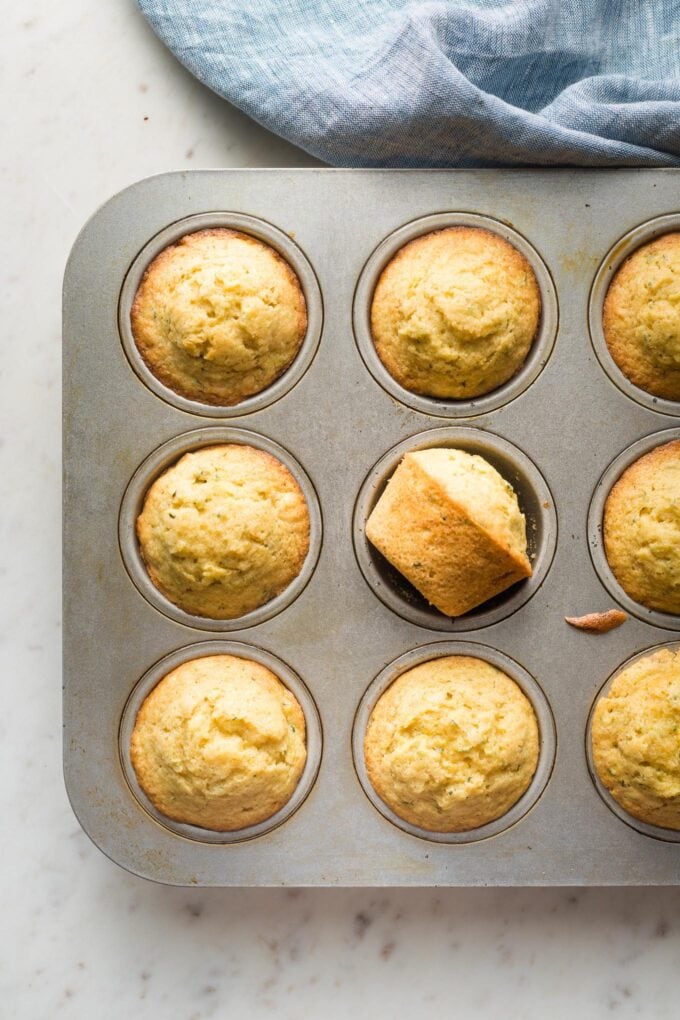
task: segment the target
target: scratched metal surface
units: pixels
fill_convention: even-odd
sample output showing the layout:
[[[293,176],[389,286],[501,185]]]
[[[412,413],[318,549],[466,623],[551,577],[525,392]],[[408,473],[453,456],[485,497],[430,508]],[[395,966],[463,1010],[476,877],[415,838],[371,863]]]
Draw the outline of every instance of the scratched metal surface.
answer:
[[[172,884],[237,885],[531,885],[676,884],[680,876],[680,845],[640,833],[617,817],[600,798],[587,771],[586,726],[593,698],[621,662],[642,649],[678,638],[675,622],[632,617],[622,628],[596,638],[568,628],[562,617],[615,605],[593,567],[588,545],[587,510],[601,474],[619,453],[644,435],[680,426],[679,406],[639,403],[617,386],[598,361],[588,327],[589,294],[599,265],[620,238],[641,223],[680,210],[680,177],[675,171],[448,171],[230,170],[172,173],[142,181],[113,198],[83,227],[66,270],[64,302],[64,770],[71,803],[86,832],[108,857],[138,875]],[[267,406],[225,421],[172,406],[142,383],[126,359],[116,320],[123,280],[136,255],[154,235],[183,216],[214,211],[258,216],[293,237],[316,272],[323,301],[323,329],[317,353],[294,389]],[[320,500],[324,532],[319,562],[306,588],[290,606],[266,621],[222,635],[168,618],[148,603],[127,574],[117,538],[123,492],[138,467],[156,447],[185,431],[221,425],[258,432],[286,448],[307,472]],[[353,334],[353,297],[363,266],[386,235],[419,217],[458,212],[493,217],[500,232],[510,226],[535,247],[553,279],[560,311],[556,340],[544,368],[527,389],[500,407],[456,419],[408,407],[386,391],[366,369]],[[202,842],[170,830],[145,811],[127,784],[118,743],[123,709],[137,682],[158,660],[184,646],[223,638],[256,646],[286,662],[308,687],[320,714],[324,742],[318,777],[304,803],[282,825],[256,838],[224,845]],[[555,762],[541,796],[517,822],[490,838],[454,845],[422,839],[395,826],[370,803],[357,778],[352,755],[352,720],[369,683],[394,659],[420,646],[445,640],[481,643],[516,661],[541,686],[552,711],[557,734]],[[483,449],[485,430],[517,446],[539,470],[553,495],[557,518],[557,549],[542,586],[505,618],[480,613],[450,632],[404,620],[378,598],[360,572],[352,540],[353,510],[364,479],[389,448],[427,429],[472,426]]]

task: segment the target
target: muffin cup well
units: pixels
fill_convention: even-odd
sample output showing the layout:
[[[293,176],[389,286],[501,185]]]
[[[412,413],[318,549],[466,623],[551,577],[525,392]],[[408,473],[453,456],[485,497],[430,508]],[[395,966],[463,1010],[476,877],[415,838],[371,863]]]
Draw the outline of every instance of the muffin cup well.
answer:
[[[628,397],[642,406],[662,414],[680,417],[680,402],[656,396],[633,383],[618,366],[609,351],[603,331],[603,307],[610,285],[619,268],[632,253],[645,244],[667,233],[680,230],[680,213],[656,217],[643,223],[622,236],[609,251],[596,273],[589,298],[588,315],[591,342],[600,365],[612,383]]]
[[[153,451],[136,470],[124,493],[119,516],[119,545],[124,564],[133,583],[146,600],[164,615],[179,623],[199,630],[228,632],[252,627],[273,617],[290,605],[302,592],[313,574],[320,552],[322,537],[322,519],[319,501],[311,480],[292,454],[270,439],[245,429],[217,426],[210,428],[201,428],[175,437]],[[237,444],[248,445],[272,455],[290,471],[298,484],[306,501],[310,520],[309,549],[301,570],[284,591],[256,609],[239,617],[222,620],[188,613],[169,600],[152,582],[141,555],[136,535],[136,522],[142,508],[147,490],[156,479],[185,453],[220,444]]]
[[[373,467],[362,484],[354,509],[353,538],[356,558],[364,578],[377,597],[399,616],[421,627],[442,631],[468,631],[490,626],[513,614],[533,596],[545,579],[553,559],[557,538],[557,519],[554,502],[546,481],[531,460],[510,442],[490,433],[471,427],[448,427],[428,430],[403,441],[387,452]],[[365,533],[365,524],[389,480],[405,453],[434,447],[452,447],[483,457],[512,485],[526,519],[528,552],[533,571],[532,575],[460,617],[448,617],[432,606],[369,542]]]
[[[320,339],[323,321],[323,305],[319,284],[312,266],[302,251],[287,234],[265,221],[245,214],[228,212],[206,212],[181,219],[158,233],[141,250],[129,268],[120,293],[118,313],[119,332],[127,359],[139,379],[161,399],[181,410],[213,418],[228,418],[246,415],[267,407],[285,395],[298,383],[313,361]],[[188,234],[215,227],[228,228],[245,233],[267,244],[282,256],[296,274],[304,293],[307,313],[307,330],[299,350],[290,365],[266,388],[234,405],[227,406],[204,403],[182,396],[160,381],[142,358],[134,339],[131,327],[131,308],[144,273],[153,260],[165,249]]]
[[[646,623],[663,629],[680,630],[680,616],[651,609],[631,598],[619,583],[609,565],[605,552],[603,534],[603,519],[605,504],[611,490],[624,471],[645,454],[670,441],[680,439],[680,427],[648,435],[635,442],[616,457],[604,471],[597,484],[590,502],[587,526],[588,542],[592,563],[601,582],[613,598],[629,613]]]
[[[317,777],[321,759],[323,739],[320,716],[312,695],[302,680],[292,669],[273,654],[261,648],[238,642],[222,640],[211,640],[183,647],[168,654],[152,666],[135,685],[124,707],[119,728],[119,749],[121,765],[132,794],[140,805],[149,815],[166,828],[189,839],[205,843],[228,844],[252,839],[271,831],[285,822],[298,810],[309,794]],[[130,756],[130,743],[138,712],[148,694],[170,671],[190,660],[219,654],[227,654],[256,661],[271,670],[294,695],[302,708],[305,719],[307,756],[302,774],[290,799],[273,815],[255,825],[227,832],[219,832],[176,821],[169,818],[157,809],[139,784]]]
[[[680,843],[680,831],[666,828],[645,822],[628,813],[612,795],[602,782],[595,766],[592,742],[592,725],[594,713],[599,700],[608,693],[613,682],[623,671],[637,661],[663,648],[675,650],[680,648],[680,642],[670,642],[649,647],[633,655],[619,666],[609,677],[598,691],[593,701],[587,721],[585,745],[588,769],[595,788],[607,807],[623,822],[644,835],[667,842]]]
[[[353,320],[355,339],[364,363],[376,382],[398,401],[422,413],[447,418],[469,418],[484,414],[507,404],[530,386],[545,367],[554,346],[559,318],[556,290],[549,271],[538,253],[524,237],[501,221],[484,215],[462,212],[446,212],[423,217],[402,226],[382,241],[369,258],[360,275],[354,295]],[[456,226],[478,227],[492,232],[507,241],[523,255],[534,271],[541,295],[541,315],[537,333],[523,366],[508,381],[490,392],[468,400],[444,399],[414,393],[400,385],[387,370],[378,355],[373,342],[370,320],[373,295],[383,269],[406,243],[426,234]]]
[[[524,817],[540,798],[548,783],[553,769],[556,751],[556,731],[553,715],[546,696],[537,682],[523,667],[508,656],[492,647],[468,641],[444,641],[418,647],[407,652],[391,662],[375,677],[366,690],[359,704],[355,715],[352,734],[352,752],[356,774],[365,794],[380,814],[397,827],[419,838],[439,843],[462,844],[480,841],[503,832]],[[539,756],[536,770],[528,788],[515,804],[502,816],[482,826],[462,832],[439,832],[421,828],[402,819],[379,796],[369,779],[364,756],[364,742],[368,723],[373,710],[380,697],[397,678],[408,670],[431,660],[452,655],[471,656],[481,659],[500,669],[516,682],[531,704],[536,716],[539,732]]]

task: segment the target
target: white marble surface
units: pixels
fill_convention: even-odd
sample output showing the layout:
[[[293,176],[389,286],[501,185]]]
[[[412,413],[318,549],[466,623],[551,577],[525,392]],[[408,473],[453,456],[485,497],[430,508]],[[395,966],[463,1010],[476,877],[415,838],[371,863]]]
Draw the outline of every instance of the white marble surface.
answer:
[[[2,256],[3,328],[0,374],[1,581],[0,652],[5,704],[0,723],[3,822],[3,887],[0,962],[0,1015],[30,1020],[55,1017],[192,1019],[238,1016],[287,1018],[408,1015],[518,1017],[677,1017],[680,968],[680,890],[265,891],[185,890],[153,886],[120,871],[91,846],[72,815],[62,785],[60,759],[60,281],[67,252],[83,220],[115,190],[147,174],[176,167],[311,164],[312,160],[255,126],[194,82],[162,49],[130,1],[3,2]]]

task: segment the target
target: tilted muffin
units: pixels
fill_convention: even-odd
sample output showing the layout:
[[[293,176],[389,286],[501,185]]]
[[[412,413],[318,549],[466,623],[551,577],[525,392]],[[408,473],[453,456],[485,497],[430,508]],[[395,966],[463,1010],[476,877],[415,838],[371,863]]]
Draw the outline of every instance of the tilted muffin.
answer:
[[[453,617],[462,615],[518,581],[531,576],[532,570],[527,554],[526,525],[513,487],[482,457],[453,448],[432,448],[405,454],[365,524],[367,538],[428,601],[443,613]]]
[[[369,779],[380,797],[401,819],[427,830],[445,832],[467,831],[486,824],[505,814],[528,789],[537,766],[539,751],[538,723],[530,702],[515,682],[491,664],[477,658],[455,655],[428,661],[400,675],[379,699],[370,717],[365,736],[365,758]]]
[[[631,815],[645,822],[680,831],[680,651],[663,648],[639,659],[615,677],[607,693],[598,700],[593,714],[591,730],[593,759],[600,780],[617,802]]]
[[[617,581],[632,599],[651,609],[680,615],[680,441],[676,440],[658,447],[638,459],[621,476],[612,489],[605,503],[603,525],[605,555]]]
[[[131,313],[131,328],[136,345],[147,366],[160,381],[182,396],[213,405],[233,405],[267,388],[293,362],[307,330],[306,302],[297,275],[283,258],[268,245],[247,234],[224,228],[213,228],[190,233],[161,252],[146,269],[134,300]]]
[[[156,479],[148,490],[137,523],[138,545],[152,582],[168,599],[188,613],[216,619],[233,619],[256,609],[284,590],[300,572],[309,548],[310,525],[307,504],[296,480],[285,466],[272,455],[247,445],[225,444],[188,452]]]
[[[603,311],[603,331],[609,351],[622,372],[636,385],[654,395],[674,401],[680,401],[680,231],[661,236],[639,248],[626,259],[615,275],[606,296]]]
[[[256,824],[272,816],[289,800],[298,783],[306,761],[305,718],[297,699],[268,668],[255,661],[222,654],[187,661],[167,674],[148,695],[138,713],[131,740],[130,755],[140,786],[159,811],[176,821],[218,831],[232,831]]]
[[[486,394],[509,380],[522,367],[537,333],[541,309],[540,291],[532,268],[522,254],[500,236],[481,228],[460,226],[425,234],[407,243],[385,267],[375,288],[371,311],[371,330],[376,351],[388,371],[401,386],[415,393],[440,398],[467,399]]]

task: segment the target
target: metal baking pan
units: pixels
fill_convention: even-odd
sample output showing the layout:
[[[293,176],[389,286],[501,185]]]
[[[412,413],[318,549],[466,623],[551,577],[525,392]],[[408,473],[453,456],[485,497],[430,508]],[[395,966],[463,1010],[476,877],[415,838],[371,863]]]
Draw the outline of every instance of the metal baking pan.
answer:
[[[645,649],[678,639],[680,618],[644,611],[620,591],[601,553],[602,499],[632,455],[680,434],[680,404],[652,398],[629,384],[610,360],[601,333],[600,314],[607,283],[625,255],[651,236],[680,227],[680,174],[671,170],[356,171],[311,169],[178,172],[143,180],[113,198],[90,219],[77,239],[66,270],[64,293],[64,767],[70,801],[85,831],[110,859],[140,876],[166,883],[216,886],[669,885],[680,881],[680,847],[672,832],[647,828],[616,812],[589,772],[588,720],[595,697],[622,664]],[[252,655],[274,668],[301,700],[309,730],[308,763],[293,801],[266,824],[226,836],[168,822],[144,799],[127,756],[130,728],[143,695],[177,662],[212,650]],[[529,791],[503,820],[470,833],[439,837],[402,824],[369,789],[361,753],[363,728],[376,697],[400,671],[425,658],[457,651],[486,656],[514,677],[535,704],[541,735],[540,765]],[[268,390],[236,407],[219,410],[177,397],[151,377],[130,340],[127,313],[139,276],[154,253],[184,233],[208,224],[228,224],[267,240],[290,260],[300,277],[308,300],[309,332],[294,366]],[[175,610],[147,581],[135,542],[132,523],[147,484],[183,450],[222,438],[258,444],[284,459],[304,486],[313,516],[310,554],[296,585],[262,610],[236,622],[206,621]],[[522,371],[505,386],[475,401],[450,403],[407,394],[387,375],[374,353],[368,331],[368,305],[378,272],[399,246],[418,233],[457,223],[479,223],[506,237],[532,261],[543,296],[541,332]],[[449,444],[481,452],[513,483],[526,515],[535,576],[460,619],[450,620],[428,607],[365,541],[364,521],[404,449]],[[569,628],[563,618],[619,605],[632,614],[623,627],[597,637]]]

